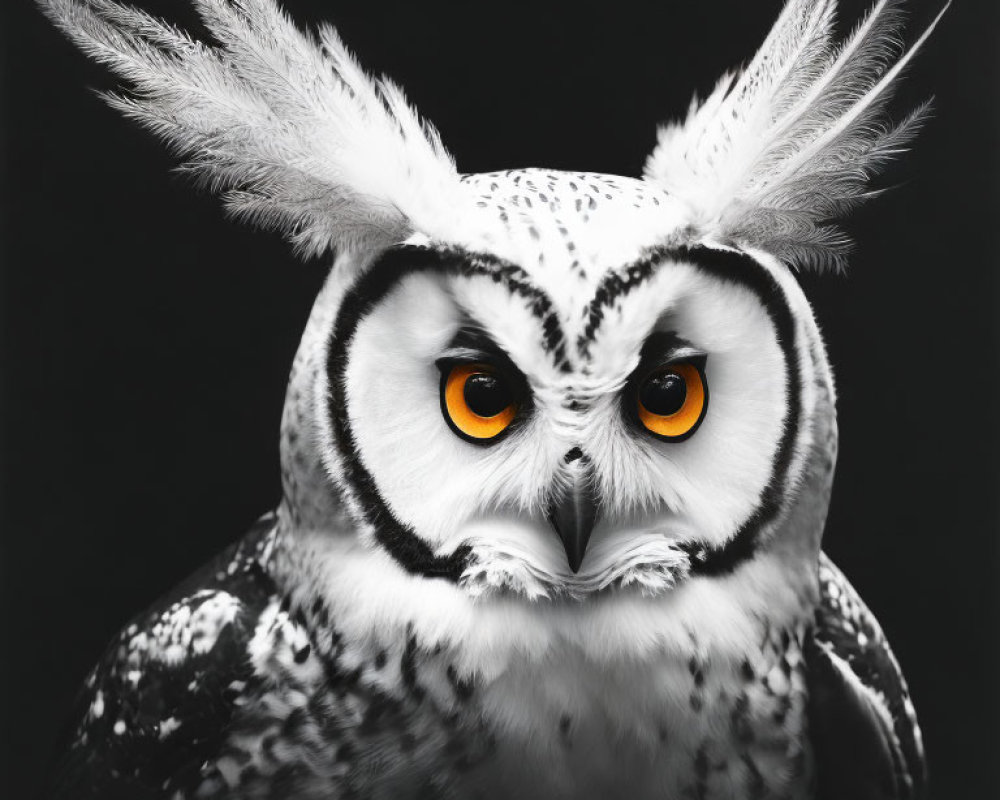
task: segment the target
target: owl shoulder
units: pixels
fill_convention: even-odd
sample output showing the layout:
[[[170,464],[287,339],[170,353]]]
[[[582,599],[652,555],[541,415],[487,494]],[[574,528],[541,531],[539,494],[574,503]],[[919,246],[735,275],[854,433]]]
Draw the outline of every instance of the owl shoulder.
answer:
[[[821,554],[819,568],[820,601],[815,613],[815,623],[805,645],[808,670],[810,736],[817,763],[818,800],[918,800],[926,795],[926,768],[920,730],[902,671],[878,622],[846,578],[825,554]]]
[[[201,769],[216,756],[225,741],[231,719],[253,678],[252,641],[262,612],[274,598],[275,586],[263,567],[275,536],[275,517],[267,514],[242,538],[124,627],[91,671],[79,695],[71,723],[50,788],[50,798],[143,798],[181,796],[202,781]]]

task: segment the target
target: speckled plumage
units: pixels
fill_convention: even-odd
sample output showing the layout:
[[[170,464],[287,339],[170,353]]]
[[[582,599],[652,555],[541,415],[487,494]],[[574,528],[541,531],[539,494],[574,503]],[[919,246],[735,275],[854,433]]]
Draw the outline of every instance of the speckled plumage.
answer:
[[[922,781],[920,736],[906,689],[876,622],[839,571],[824,559],[820,565],[821,599],[813,623],[793,630],[765,628],[757,656],[722,668],[698,656],[697,641],[687,662],[656,666],[670,675],[668,696],[687,692],[687,708],[648,707],[624,737],[599,718],[577,718],[556,708],[545,708],[555,752],[504,741],[504,731],[490,716],[487,686],[459,675],[448,649],[422,646],[411,631],[397,641],[361,644],[345,637],[321,600],[300,608],[274,579],[277,518],[269,514],[243,539],[127,627],[88,678],[80,699],[83,715],[56,784],[57,797],[465,797],[552,796],[568,789],[559,785],[560,766],[578,769],[579,750],[613,745],[607,756],[630,769],[596,775],[588,790],[574,789],[574,796],[634,796],[636,768],[649,774],[682,775],[677,796],[762,798],[787,795],[777,777],[791,763],[791,774],[815,785],[817,759],[822,773],[825,755],[806,745],[809,653],[820,659],[826,648],[845,660],[859,679],[878,693],[897,733],[899,797],[917,796]],[[713,731],[687,752],[675,750],[674,741],[693,720],[710,721]],[[839,757],[849,783],[860,768],[857,750]],[[646,671],[635,671],[629,679],[656,679]]]
[[[175,143],[240,213],[281,228],[306,252],[336,251],[329,279],[317,299],[293,365],[281,426],[282,502],[242,540],[125,628],[88,678],[52,795],[61,798],[664,798],[668,800],[837,800],[921,798],[925,782],[920,732],[901,672],[876,621],[820,548],[837,454],[835,391],[822,337],[788,260],[837,259],[841,240],[825,223],[860,196],[866,172],[899,144],[921,114],[894,130],[872,124],[909,53],[893,62],[896,4],[882,1],[842,48],[831,40],[831,0],[790,0],[774,32],[742,77],[727,80],[684,124],[665,129],[644,179],[533,169],[460,176],[433,131],[422,126],[395,88],[364,77],[331,30],[307,38],[268,0],[195,0],[216,44],[205,44],[112,0],[41,0],[51,16],[79,45],[133,83],[136,92],[114,104]],[[445,392],[456,362],[510,379],[509,430],[479,440],[458,429]],[[700,377],[699,411],[680,436],[658,435],[641,420],[639,386],[681,364]]]

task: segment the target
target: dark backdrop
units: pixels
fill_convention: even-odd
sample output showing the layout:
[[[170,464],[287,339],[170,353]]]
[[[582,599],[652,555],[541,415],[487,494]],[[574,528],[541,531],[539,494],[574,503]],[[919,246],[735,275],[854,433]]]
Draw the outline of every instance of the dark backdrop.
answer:
[[[146,134],[108,109],[89,90],[114,85],[57,34],[26,0],[3,0],[3,136],[2,404],[2,697],[0,758],[7,760],[7,798],[26,797],[45,767],[52,742],[80,680],[122,621],[235,537],[278,499],[278,426],[286,374],[324,266],[297,263],[279,238],[229,223],[216,203],[168,172],[174,161]],[[937,799],[997,797],[998,742],[998,460],[997,97],[997,3],[959,0],[947,15],[898,96],[897,112],[934,93],[938,113],[911,153],[882,182],[897,188],[856,215],[849,225],[860,243],[847,275],[802,276],[829,343],[839,380],[842,450],[826,545],[882,621],[908,676],[925,731]],[[692,90],[707,91],[721,71],[752,55],[777,14],[781,0],[455,4],[285,0],[300,22],[332,19],[369,69],[393,75],[440,131],[464,172],[531,165],[637,175],[654,142],[654,123],[685,111]],[[143,6],[190,25],[194,15],[177,0],[145,0]],[[939,0],[914,0],[912,34],[933,16]],[[843,1],[844,19],[856,20],[865,2]]]

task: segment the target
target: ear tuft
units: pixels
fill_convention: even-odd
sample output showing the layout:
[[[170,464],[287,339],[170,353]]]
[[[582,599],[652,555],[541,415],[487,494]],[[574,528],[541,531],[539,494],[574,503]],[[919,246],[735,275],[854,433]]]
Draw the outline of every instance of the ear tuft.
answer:
[[[929,115],[930,103],[923,104],[896,126],[885,121],[884,108],[902,71],[936,25],[947,5],[910,49],[904,53],[900,38],[903,18],[897,0],[880,0],[845,42],[835,44],[832,32],[837,0],[790,0],[757,55],[739,76],[725,75],[704,102],[693,102],[686,120],[660,128],[657,147],[647,161],[644,176],[677,196],[690,210],[689,237],[731,245],[760,248],[795,266],[841,266],[851,241],[830,222],[872,195],[867,181],[888,161],[902,151]]]
[[[273,0],[195,0],[195,5],[216,43],[205,43],[141,11],[106,0],[39,0],[43,10],[84,52],[110,68],[130,86],[125,93],[108,95],[109,103],[159,135],[187,159],[184,169],[223,195],[227,207],[238,216],[283,232],[305,256],[393,244],[415,231],[431,232],[441,214],[447,214],[450,197],[460,190],[459,174],[435,131],[419,119],[398,88],[385,80],[376,82],[364,74],[332,29],[323,28],[316,37],[299,31]]]

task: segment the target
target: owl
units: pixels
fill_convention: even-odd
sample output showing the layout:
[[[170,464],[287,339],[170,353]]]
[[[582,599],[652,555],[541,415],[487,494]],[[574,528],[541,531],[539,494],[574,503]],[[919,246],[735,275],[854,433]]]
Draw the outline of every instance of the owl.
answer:
[[[927,104],[891,125],[884,107],[901,73],[937,23],[904,50],[900,2],[880,0],[843,42],[834,37],[835,0],[789,0],[757,55],[660,133],[642,178],[534,169],[462,175],[438,137],[391,82],[366,76],[331,27],[305,33],[271,0],[194,0],[210,38],[202,40],[132,7],[107,0],[38,0],[46,14],[86,53],[109,67],[126,85],[108,101],[182,153],[186,169],[222,197],[235,216],[283,232],[301,255],[327,257],[331,265],[294,359],[280,428],[282,499],[250,532],[120,631],[86,681],[50,794],[60,798],[650,798],[715,800],[921,798],[926,784],[922,738],[903,675],[876,620],[821,547],[837,452],[836,394],[824,344],[794,269],[842,266],[849,244],[835,220],[871,194],[869,177],[903,149],[929,113]]]

